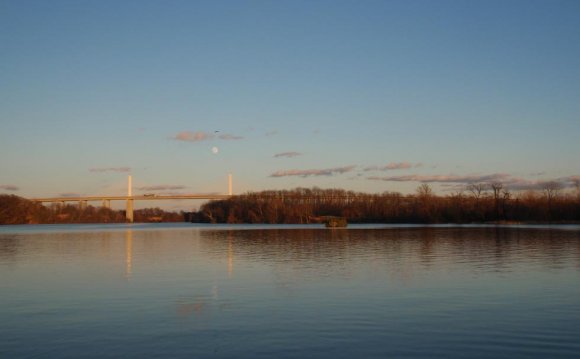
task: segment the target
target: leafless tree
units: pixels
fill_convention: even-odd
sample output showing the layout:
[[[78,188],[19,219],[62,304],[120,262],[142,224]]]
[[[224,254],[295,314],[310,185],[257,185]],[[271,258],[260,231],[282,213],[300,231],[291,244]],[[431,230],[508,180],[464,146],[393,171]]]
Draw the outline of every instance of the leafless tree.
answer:
[[[419,197],[424,198],[428,198],[432,196],[433,195],[433,191],[429,184],[425,183],[423,183],[417,187],[416,191]]]
[[[503,183],[499,182],[494,182],[489,185],[493,192],[494,199],[496,199],[500,197],[501,192],[503,188]]]
[[[489,185],[493,192],[494,201],[495,207],[495,214],[496,220],[500,220],[500,200],[503,187],[503,183],[499,182],[494,182]]]
[[[477,199],[480,199],[487,189],[488,188],[487,184],[483,183],[472,183],[467,186],[467,190],[472,193],[473,197]]]
[[[572,178],[572,183],[575,188],[576,192],[577,199],[580,199],[580,178],[574,178],[573,180]]]
[[[562,188],[562,185],[558,182],[554,181],[550,181],[545,183],[544,183],[542,187],[544,193],[549,202],[553,200],[554,198],[558,197],[559,193]]]

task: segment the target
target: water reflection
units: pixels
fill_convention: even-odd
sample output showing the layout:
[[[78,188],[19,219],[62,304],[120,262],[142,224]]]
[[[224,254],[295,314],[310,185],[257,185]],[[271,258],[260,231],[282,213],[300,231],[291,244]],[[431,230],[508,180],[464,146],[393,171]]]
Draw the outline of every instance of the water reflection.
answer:
[[[132,248],[133,233],[130,229],[126,231],[126,240],[125,238],[126,246],[126,257],[125,264],[126,262],[125,271],[125,276],[129,279],[130,279],[132,271],[132,255],[133,257]]]
[[[157,231],[137,230],[133,226],[119,231],[60,232],[0,235],[0,289],[2,293],[0,311],[0,357],[41,357],[48,352],[78,358],[90,352],[105,357],[143,357],[147,356],[198,357],[217,356],[216,347],[223,351],[222,357],[390,357],[413,356],[465,357],[482,352],[488,357],[508,356],[517,350],[521,357],[550,357],[579,352],[580,292],[580,232],[515,228],[409,228],[328,230],[311,228],[214,229],[210,226]],[[544,347],[533,346],[540,341]]]
[[[100,260],[104,266],[119,254],[119,236],[123,235],[124,275],[127,279],[134,275],[134,261],[138,260],[144,266],[151,263],[190,257],[193,263],[198,260],[224,264],[228,277],[233,279],[236,265],[247,266],[252,263],[306,270],[317,269],[320,276],[328,275],[349,277],[362,265],[371,264],[375,270],[386,267],[399,273],[406,278],[411,278],[416,270],[423,271],[444,266],[455,267],[467,264],[474,270],[492,269],[496,271],[513,270],[522,262],[554,269],[561,269],[573,263],[576,267],[580,265],[580,231],[566,231],[493,228],[479,228],[466,230],[461,228],[419,228],[415,229],[378,229],[330,231],[314,229],[228,230],[185,230],[162,232],[133,231],[129,229],[124,232],[65,233],[48,233],[40,235],[0,235],[0,263],[23,262],[40,258],[62,257],[73,261],[77,258]]]
[[[233,240],[231,235],[228,235],[228,273],[229,277],[233,276],[234,256],[233,244]]]

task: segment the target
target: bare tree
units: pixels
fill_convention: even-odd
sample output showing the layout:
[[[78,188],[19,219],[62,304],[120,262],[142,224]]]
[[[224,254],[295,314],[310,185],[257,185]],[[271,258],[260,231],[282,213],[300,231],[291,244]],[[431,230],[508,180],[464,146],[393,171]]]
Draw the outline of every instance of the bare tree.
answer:
[[[550,181],[543,184],[542,188],[547,200],[548,208],[548,218],[550,222],[553,216],[552,211],[553,213],[553,201],[557,198],[562,187],[560,183],[555,181]]]
[[[554,181],[550,181],[543,184],[542,189],[545,195],[549,202],[553,200],[554,198],[558,197],[559,193],[562,188],[562,185],[558,182]]]
[[[499,182],[494,182],[489,184],[490,188],[492,189],[494,198],[499,198],[500,195],[503,188],[503,183]]]
[[[495,214],[496,220],[499,220],[500,216],[500,196],[503,188],[503,184],[500,182],[494,182],[490,184],[491,190],[492,188],[493,193],[495,208]]]
[[[418,186],[416,190],[418,202],[418,206],[417,211],[419,217],[421,221],[428,222],[434,221],[433,217],[434,207],[434,198],[433,191],[430,185],[426,183],[422,183],[422,184]]]
[[[428,198],[432,196],[433,195],[433,191],[429,184],[425,183],[424,183],[417,187],[416,191],[419,197],[424,198]]]
[[[487,184],[483,183],[472,183],[467,186],[467,190],[472,193],[473,197],[477,199],[480,199],[483,194],[484,194],[488,187]]]
[[[576,195],[579,200],[580,198],[580,178],[574,178],[573,180],[572,178],[572,183],[575,188],[576,192]]]

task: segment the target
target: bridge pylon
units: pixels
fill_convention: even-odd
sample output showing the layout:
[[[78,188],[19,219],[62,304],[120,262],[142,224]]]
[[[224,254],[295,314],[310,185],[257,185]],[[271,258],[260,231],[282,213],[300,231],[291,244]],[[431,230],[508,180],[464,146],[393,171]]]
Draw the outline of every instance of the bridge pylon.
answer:
[[[133,223],[134,218],[133,207],[132,190],[132,176],[128,174],[128,197],[126,205],[126,221],[129,223]]]

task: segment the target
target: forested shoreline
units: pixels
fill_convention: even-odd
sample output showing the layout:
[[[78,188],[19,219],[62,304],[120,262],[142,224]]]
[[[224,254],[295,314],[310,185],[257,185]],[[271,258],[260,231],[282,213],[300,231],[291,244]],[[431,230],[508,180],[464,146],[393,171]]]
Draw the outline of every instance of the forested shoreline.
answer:
[[[464,190],[444,195],[436,195],[428,184],[420,185],[414,194],[404,195],[397,192],[388,192],[373,194],[336,189],[302,188],[287,190],[252,192],[206,203],[196,212],[170,212],[155,208],[134,210],[134,222],[177,222],[294,224],[317,223],[324,216],[337,216],[346,218],[350,223],[580,223],[580,190],[565,191],[556,186],[548,186],[541,190],[512,193],[497,184],[472,184]],[[102,207],[54,204],[47,206],[13,195],[0,195],[0,224],[102,223],[125,223],[125,211]]]
[[[545,223],[580,223],[580,195],[579,191],[565,193],[557,187],[549,187],[541,191],[529,191],[513,194],[498,184],[485,185],[481,184],[469,186],[465,191],[459,191],[445,196],[435,195],[429,185],[424,184],[418,187],[415,194],[405,195],[395,192],[386,192],[379,194],[373,194],[335,189],[302,188],[278,191],[265,191],[235,196],[226,200],[213,201],[203,205],[197,213],[191,213],[189,219],[193,222],[228,223],[314,223],[324,216],[336,216],[345,217],[351,223],[502,223],[524,222]]]
[[[0,194],[0,225],[19,224],[56,224],[79,223],[122,223],[126,222],[125,211],[121,210],[115,210],[103,207],[96,207],[89,205],[85,207],[80,207],[79,205],[69,204],[63,205],[55,204],[48,206],[17,196]],[[183,213],[168,212],[158,208],[148,208],[142,209],[134,210],[134,221],[143,223],[146,222],[183,222],[185,217]]]

